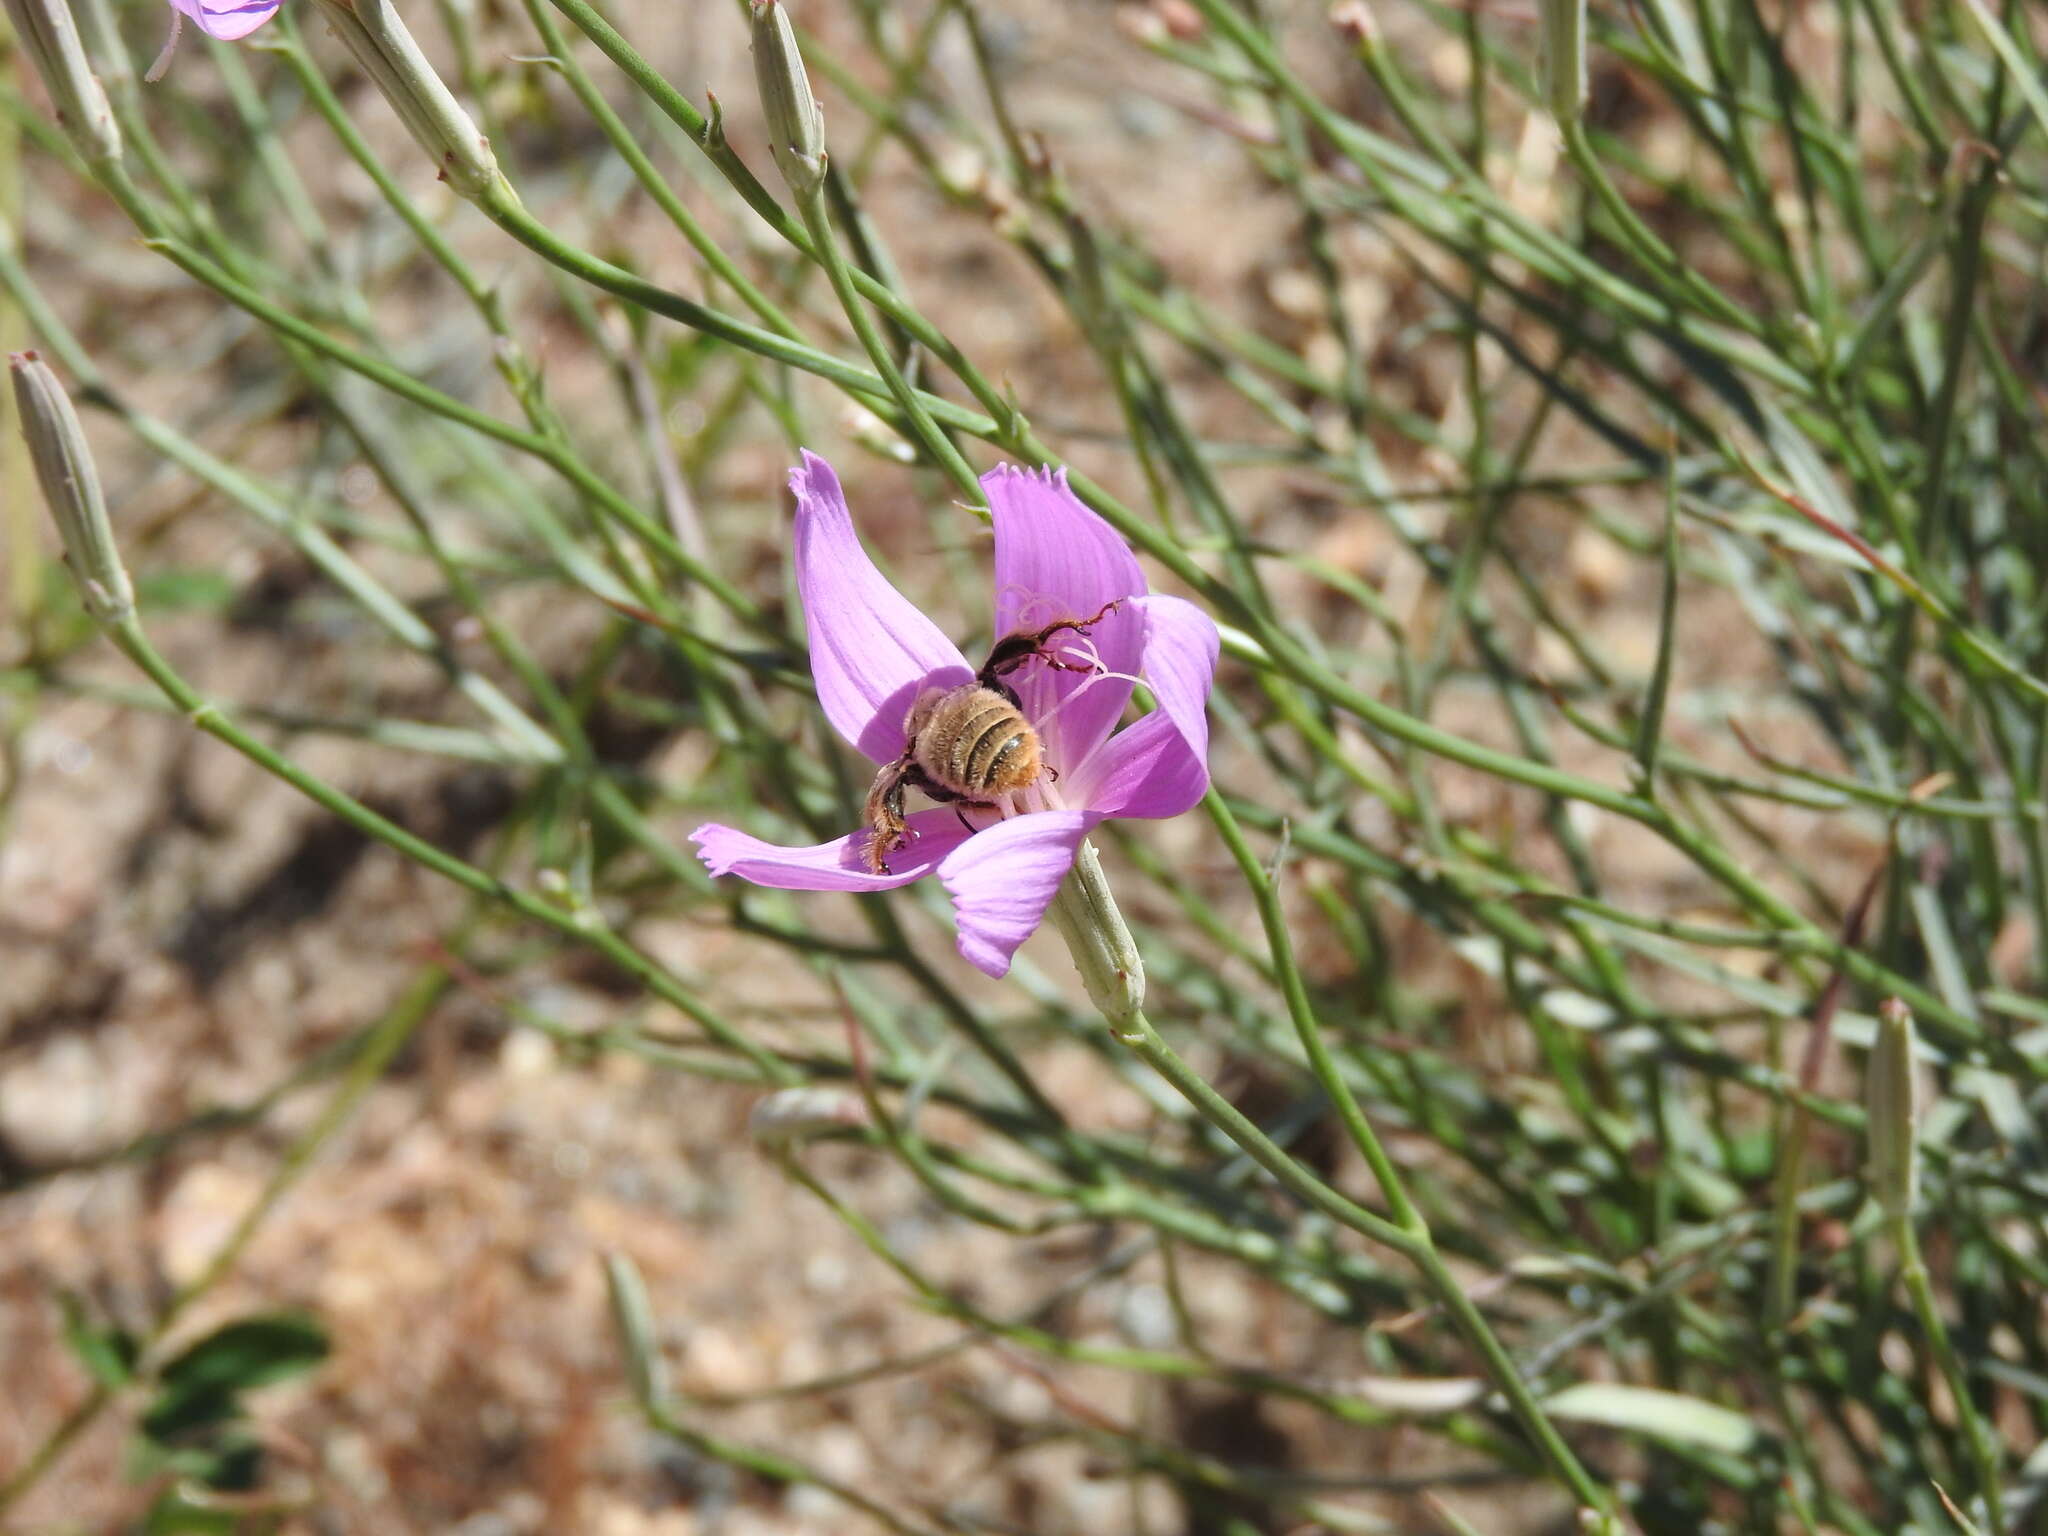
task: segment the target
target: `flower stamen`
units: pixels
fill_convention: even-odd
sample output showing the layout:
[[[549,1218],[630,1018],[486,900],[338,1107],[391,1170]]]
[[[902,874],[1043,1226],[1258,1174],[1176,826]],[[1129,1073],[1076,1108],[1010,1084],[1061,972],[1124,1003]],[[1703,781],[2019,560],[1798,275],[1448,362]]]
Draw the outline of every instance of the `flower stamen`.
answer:
[[[172,12],[172,22],[169,34],[159,54],[144,75],[145,82],[153,84],[162,79],[167,73],[180,41],[184,22],[184,13],[174,8]]]
[[[1082,661],[1078,670],[1089,670],[1101,675],[1115,675],[1100,655],[1097,643],[1093,635],[1086,631],[1075,631],[1070,638],[1061,640],[1052,650],[1066,656],[1078,656]],[[1072,663],[1052,663],[1070,670],[1077,670]]]
[[[1065,664],[1061,670],[1084,671],[1090,673],[1050,709],[1032,722],[1042,734],[1045,726],[1070,704],[1099,683],[1113,679],[1124,681],[1136,686],[1144,681],[1139,677],[1112,669],[1102,660],[1092,637],[1083,635],[1058,647],[1062,652],[1083,658],[1083,665]]]

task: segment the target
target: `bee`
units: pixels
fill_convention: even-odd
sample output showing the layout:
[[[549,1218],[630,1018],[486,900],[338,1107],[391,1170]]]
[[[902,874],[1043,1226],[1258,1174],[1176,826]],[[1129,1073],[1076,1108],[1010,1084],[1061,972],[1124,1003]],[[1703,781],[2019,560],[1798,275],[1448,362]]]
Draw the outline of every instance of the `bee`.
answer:
[[[880,769],[867,796],[863,825],[869,832],[864,858],[871,873],[887,874],[887,856],[906,842],[904,791],[917,788],[933,800],[966,808],[993,808],[1001,797],[1031,785],[1044,773],[1058,775],[1044,760],[1041,740],[1006,677],[1035,657],[1059,671],[1091,671],[1090,665],[1066,661],[1045,648],[1051,637],[1062,632],[1083,633],[1121,605],[1121,599],[1109,602],[1088,619],[1063,619],[1037,631],[1013,634],[998,640],[975,680],[948,688],[928,687],[918,696],[905,721],[906,746],[901,756]]]

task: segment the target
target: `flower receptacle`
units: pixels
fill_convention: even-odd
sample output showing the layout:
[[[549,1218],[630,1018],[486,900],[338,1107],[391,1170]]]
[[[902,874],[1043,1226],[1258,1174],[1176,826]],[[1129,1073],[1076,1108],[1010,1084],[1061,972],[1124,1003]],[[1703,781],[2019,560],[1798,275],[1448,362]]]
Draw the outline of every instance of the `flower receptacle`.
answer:
[[[1116,903],[1094,847],[1084,839],[1077,848],[1073,866],[1048,911],[1068,947],[1090,997],[1118,1037],[1128,1042],[1140,1037],[1139,1022],[1145,1000],[1146,980],[1141,956]]]

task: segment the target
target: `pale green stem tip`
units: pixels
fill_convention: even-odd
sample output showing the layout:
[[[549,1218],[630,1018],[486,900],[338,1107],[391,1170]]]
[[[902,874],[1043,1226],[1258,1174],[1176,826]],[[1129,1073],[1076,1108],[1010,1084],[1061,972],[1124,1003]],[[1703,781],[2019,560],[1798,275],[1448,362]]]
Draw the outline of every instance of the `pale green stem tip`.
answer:
[[[41,491],[59,529],[69,563],[90,614],[103,625],[119,624],[133,614],[134,590],[121,561],[92,455],[76,411],[55,373],[33,352],[10,354],[9,364],[21,425]]]
[[[500,185],[502,178],[490,143],[432,66],[389,0],[316,0],[323,15],[454,191],[473,202]]]
[[[751,0],[751,43],[758,88],[770,136],[772,156],[792,192],[801,199],[814,193],[823,182],[826,163],[822,112],[810,83],[785,6],[774,0]]]

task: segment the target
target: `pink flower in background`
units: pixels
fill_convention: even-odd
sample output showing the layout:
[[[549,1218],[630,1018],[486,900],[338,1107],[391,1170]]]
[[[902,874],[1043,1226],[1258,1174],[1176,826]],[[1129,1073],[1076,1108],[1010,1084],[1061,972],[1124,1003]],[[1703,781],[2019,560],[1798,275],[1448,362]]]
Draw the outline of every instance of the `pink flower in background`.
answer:
[[[280,0],[183,0],[170,0],[174,10],[191,19],[207,36],[223,41],[236,41],[245,37],[272,18],[280,8]]]
[[[143,78],[153,84],[166,75],[177,51],[185,21],[188,17],[208,36],[221,41],[238,41],[274,17],[282,0],[171,0],[173,23],[165,43]]]
[[[1044,635],[1001,680],[1037,736],[1046,771],[992,807],[945,805],[908,814],[905,842],[888,853],[886,872],[873,872],[867,827],[820,846],[795,848],[772,845],[720,824],[703,825],[692,835],[710,872],[785,889],[879,892],[935,873],[955,903],[961,955],[992,977],[1006,974],[1015,950],[1038,926],[1088,831],[1110,817],[1162,818],[1182,814],[1208,789],[1206,704],[1219,651],[1218,630],[1206,614],[1180,598],[1148,594],[1145,578],[1126,543],[1068,490],[1063,471],[1023,472],[1005,465],[982,478],[994,521],[995,636]],[[976,682],[976,670],[933,622],[891,586],[864,553],[832,467],[808,451],[789,482],[796,496],[795,560],[819,702],[840,736],[884,769],[905,758],[907,718],[919,699]],[[1119,731],[1136,679],[1145,682],[1159,708]]]

